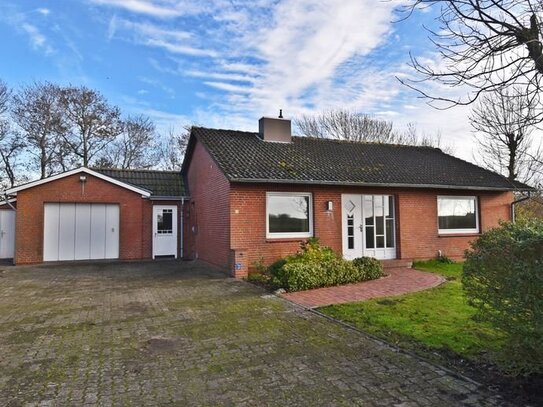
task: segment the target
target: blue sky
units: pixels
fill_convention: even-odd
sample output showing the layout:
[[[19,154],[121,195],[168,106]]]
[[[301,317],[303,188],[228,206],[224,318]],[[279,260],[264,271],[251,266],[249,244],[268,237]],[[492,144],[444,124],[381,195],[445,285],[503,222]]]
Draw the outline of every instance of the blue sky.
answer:
[[[439,63],[421,25],[434,26],[433,12],[417,13],[406,21],[394,23],[401,0],[260,0],[248,1],[226,0],[193,1],[173,0],[65,0],[17,1],[3,0],[0,4],[0,52],[3,57],[0,66],[0,78],[15,87],[36,80],[47,80],[60,83],[83,84],[99,90],[126,113],[150,115],[161,130],[193,123],[214,127],[256,130],[258,117],[277,114],[280,107],[288,117],[337,108],[344,108],[393,120],[399,129],[412,121],[423,131],[432,134],[440,132],[445,143],[455,145],[456,155],[471,159],[471,136],[465,107],[441,112],[431,108],[396,80],[395,76],[408,76],[414,74],[407,64],[410,52],[433,63]]]

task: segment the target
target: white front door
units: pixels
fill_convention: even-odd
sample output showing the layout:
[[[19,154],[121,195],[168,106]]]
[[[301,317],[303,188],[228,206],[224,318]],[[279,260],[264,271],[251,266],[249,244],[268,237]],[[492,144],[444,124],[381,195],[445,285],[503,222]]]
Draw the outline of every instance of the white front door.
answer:
[[[44,203],[44,236],[43,261],[62,261],[108,259],[115,259],[119,257],[119,231],[120,209],[118,204],[60,203]]]
[[[158,205],[153,207],[153,258],[160,256],[172,256],[177,259],[177,206],[168,206]]]
[[[347,260],[362,256],[373,257],[379,259],[396,259],[395,222],[395,216],[394,195],[362,195],[344,194],[342,200],[343,255]]]
[[[5,210],[0,210],[0,259],[10,258],[14,258],[15,238],[15,220],[16,212],[10,208]]]

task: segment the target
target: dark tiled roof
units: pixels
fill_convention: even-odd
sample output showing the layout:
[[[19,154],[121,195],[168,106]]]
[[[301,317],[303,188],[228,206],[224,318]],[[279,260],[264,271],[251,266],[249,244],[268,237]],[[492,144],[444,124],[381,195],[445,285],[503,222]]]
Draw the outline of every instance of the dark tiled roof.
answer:
[[[184,186],[181,174],[180,172],[148,170],[130,170],[112,169],[94,168],[94,170],[108,176],[116,179],[122,182],[145,189],[151,192],[152,196],[159,197],[180,197],[184,195]]]
[[[205,147],[216,161],[229,180],[241,182],[264,182],[379,185],[395,185],[435,187],[456,187],[478,189],[498,189],[502,190],[525,189],[529,187],[519,183],[513,184],[502,176],[445,153],[436,148],[370,143],[364,143],[302,137],[292,137],[292,143],[265,142],[255,133],[194,127],[192,133]]]

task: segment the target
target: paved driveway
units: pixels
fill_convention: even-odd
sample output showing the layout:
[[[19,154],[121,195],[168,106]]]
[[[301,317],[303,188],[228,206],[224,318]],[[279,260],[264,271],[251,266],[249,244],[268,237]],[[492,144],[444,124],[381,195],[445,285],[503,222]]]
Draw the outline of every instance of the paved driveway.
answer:
[[[0,405],[112,405],[210,405],[263,406],[361,405],[398,406],[494,405],[499,403],[476,386],[411,357],[392,350],[340,325],[298,308],[281,299],[265,295],[260,289],[244,282],[232,280],[201,264],[172,262],[155,262],[21,268],[8,268],[0,276]]]

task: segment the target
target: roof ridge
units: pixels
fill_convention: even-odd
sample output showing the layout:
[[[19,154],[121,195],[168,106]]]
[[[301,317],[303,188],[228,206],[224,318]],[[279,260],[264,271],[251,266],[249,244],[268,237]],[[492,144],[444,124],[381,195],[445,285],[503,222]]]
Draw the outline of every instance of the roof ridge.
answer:
[[[110,171],[131,172],[145,172],[166,173],[179,174],[182,172],[180,171],[164,170],[142,169],[127,169],[115,168],[93,167],[89,167],[92,169],[98,171]]]
[[[422,145],[417,145],[394,143],[389,143],[374,141],[359,140],[337,139],[321,137],[293,135],[292,137],[298,139],[307,139],[317,141],[324,141],[351,144],[377,145],[381,146],[404,147],[423,149],[430,149],[442,151],[441,148],[437,147]]]
[[[380,142],[376,141],[354,140],[338,139],[321,137],[311,136],[296,135],[292,135],[292,138],[298,139],[303,140],[301,139],[323,142],[350,143],[354,144],[375,145],[387,146],[412,148],[423,149],[431,149],[443,151],[439,147],[427,146],[422,146],[406,144]],[[205,130],[217,131],[224,132],[235,133],[247,135],[259,135],[259,132],[255,132],[232,129],[216,128],[200,126],[193,126],[193,128]]]
[[[260,132],[255,132],[239,130],[234,129],[216,128],[200,126],[193,126],[193,129],[199,129],[216,131],[227,132],[238,133],[242,133],[252,135],[258,135],[259,133]]]

